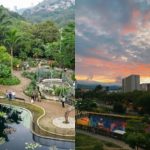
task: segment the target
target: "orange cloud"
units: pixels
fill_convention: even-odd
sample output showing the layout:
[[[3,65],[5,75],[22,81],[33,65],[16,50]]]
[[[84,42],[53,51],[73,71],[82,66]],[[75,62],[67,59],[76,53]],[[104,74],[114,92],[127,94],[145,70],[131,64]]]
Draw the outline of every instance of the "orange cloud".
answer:
[[[150,21],[149,23],[150,19],[150,11],[148,11],[144,14],[143,19],[143,24],[145,28],[150,28]]]
[[[137,27],[136,26],[132,24],[129,24],[125,26],[124,27],[122,31],[122,34],[125,35],[131,33],[133,33],[137,31]]]
[[[134,9],[132,13],[132,18],[135,19],[139,18],[141,14],[141,13],[138,9]]]
[[[109,78],[111,77],[108,78],[107,76],[100,76],[96,75],[98,76],[94,76],[92,80],[93,81],[101,82],[106,83],[115,83],[116,81],[117,80],[113,77]]]
[[[149,21],[150,19],[150,11],[149,11],[147,12],[146,12],[143,18],[144,21]]]
[[[79,80],[87,80],[88,78],[88,72],[91,71],[93,76],[91,80],[105,83],[113,83],[117,82],[117,77],[119,77],[123,78],[131,74],[139,74],[142,78],[142,80],[144,80],[148,82],[150,82],[150,64],[138,63],[127,63],[115,61],[109,61],[96,58],[90,57],[82,57],[82,59],[86,68],[83,68],[81,76],[80,72],[76,74],[76,78]],[[87,69],[84,71],[86,72],[85,75],[83,69]]]
[[[137,24],[141,16],[141,12],[137,9],[134,9],[132,12],[130,22],[124,26],[121,32],[121,34],[125,35],[131,33],[135,33],[138,29],[138,25]]]
[[[76,74],[76,79],[79,80],[87,80],[88,76],[86,75],[84,75]]]

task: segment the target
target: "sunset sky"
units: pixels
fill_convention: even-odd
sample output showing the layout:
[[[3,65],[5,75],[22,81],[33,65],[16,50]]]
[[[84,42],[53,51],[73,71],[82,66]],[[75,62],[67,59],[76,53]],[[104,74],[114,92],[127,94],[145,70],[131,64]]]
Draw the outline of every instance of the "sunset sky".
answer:
[[[141,77],[141,83],[150,82],[150,0],[93,0],[77,0],[76,3],[76,76],[77,80],[96,81],[107,84],[121,84],[121,79],[131,74],[139,74]]]

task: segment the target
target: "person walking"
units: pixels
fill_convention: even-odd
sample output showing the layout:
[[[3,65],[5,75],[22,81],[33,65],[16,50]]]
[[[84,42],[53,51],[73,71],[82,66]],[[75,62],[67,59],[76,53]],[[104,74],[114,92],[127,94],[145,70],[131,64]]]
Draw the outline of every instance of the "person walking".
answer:
[[[36,101],[37,99],[37,95],[36,91],[33,91],[33,101]]]
[[[12,100],[12,94],[11,90],[8,94],[9,101],[10,100]]]
[[[34,96],[32,92],[31,99],[31,103],[35,102],[34,101]]]
[[[12,93],[12,99],[15,99],[16,95],[14,91],[10,92]]]
[[[62,106],[64,109],[65,105],[65,102],[66,100],[64,96],[63,95],[62,99],[61,103],[62,101]]]

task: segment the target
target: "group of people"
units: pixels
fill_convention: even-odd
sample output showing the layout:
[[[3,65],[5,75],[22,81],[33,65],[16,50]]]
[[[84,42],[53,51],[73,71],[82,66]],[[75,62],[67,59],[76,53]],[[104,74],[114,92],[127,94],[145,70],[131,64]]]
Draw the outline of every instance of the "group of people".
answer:
[[[36,101],[41,102],[41,96],[39,92],[36,92],[34,91],[31,96],[31,103],[35,102]],[[13,90],[9,91],[6,90],[6,98],[10,100],[12,100],[16,98],[16,94]],[[61,99],[62,107],[65,108],[66,97],[64,96],[62,96]]]
[[[16,93],[13,91],[7,91],[6,89],[6,98],[9,98],[7,99],[12,100],[16,98]]]

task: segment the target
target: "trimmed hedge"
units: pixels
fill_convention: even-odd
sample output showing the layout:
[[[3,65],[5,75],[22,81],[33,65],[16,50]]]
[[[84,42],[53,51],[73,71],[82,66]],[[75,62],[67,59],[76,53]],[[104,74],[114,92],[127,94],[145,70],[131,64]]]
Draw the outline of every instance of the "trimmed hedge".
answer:
[[[21,81],[16,77],[14,75],[13,77],[5,78],[0,78],[0,85],[16,85],[20,84]]]

